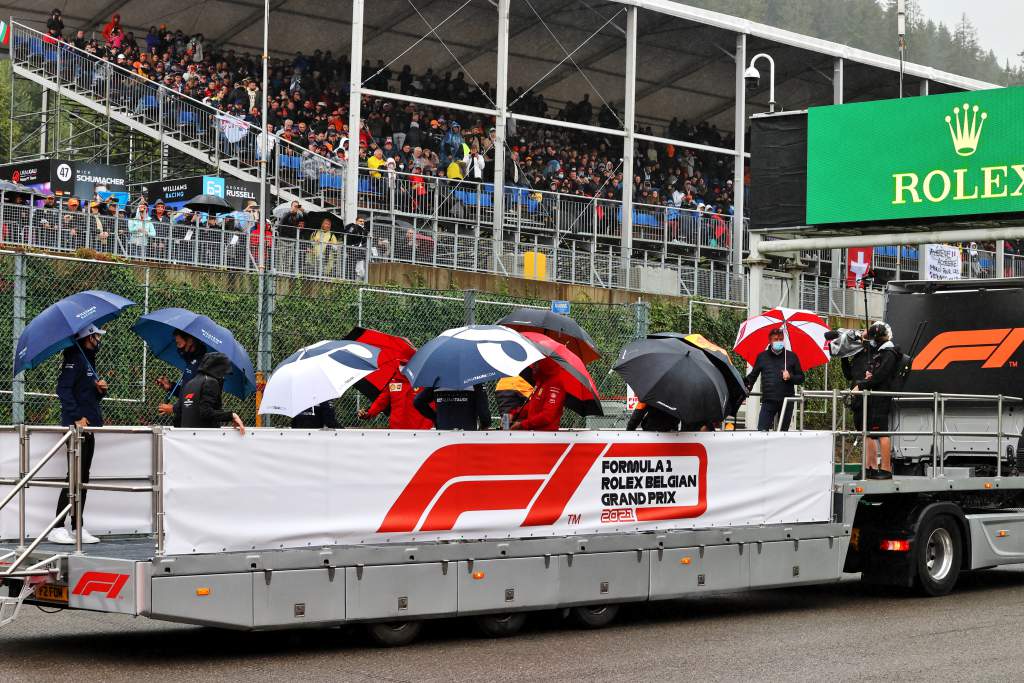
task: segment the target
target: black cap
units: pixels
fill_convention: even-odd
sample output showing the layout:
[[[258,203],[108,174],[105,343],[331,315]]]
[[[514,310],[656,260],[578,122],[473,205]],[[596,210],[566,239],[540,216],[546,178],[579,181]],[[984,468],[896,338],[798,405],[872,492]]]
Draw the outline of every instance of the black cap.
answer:
[[[824,335],[824,339],[827,341],[831,341],[836,339],[840,336],[840,332],[837,330],[828,330]]]
[[[866,332],[866,338],[870,340],[879,338],[880,337],[886,337],[888,333],[887,326],[881,323],[876,323],[869,327]]]

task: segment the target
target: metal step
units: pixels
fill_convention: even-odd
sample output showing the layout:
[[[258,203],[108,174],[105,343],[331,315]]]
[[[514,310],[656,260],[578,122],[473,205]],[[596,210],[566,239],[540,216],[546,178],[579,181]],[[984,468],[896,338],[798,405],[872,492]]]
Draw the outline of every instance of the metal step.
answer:
[[[21,607],[27,597],[33,593],[33,586],[31,582],[27,577],[21,580],[21,588],[16,596],[0,596],[0,629],[11,623],[18,617]]]

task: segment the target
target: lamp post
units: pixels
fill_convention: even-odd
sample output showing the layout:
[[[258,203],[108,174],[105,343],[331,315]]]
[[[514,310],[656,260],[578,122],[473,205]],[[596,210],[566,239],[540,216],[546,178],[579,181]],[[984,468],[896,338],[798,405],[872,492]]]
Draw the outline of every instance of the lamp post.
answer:
[[[755,65],[758,60],[764,58],[769,64],[769,111],[773,113],[775,109],[776,102],[775,97],[775,63],[772,57],[765,53],[759,53],[752,58],[748,67],[744,72],[744,76],[748,89],[752,89],[758,86],[760,79],[760,73]]]

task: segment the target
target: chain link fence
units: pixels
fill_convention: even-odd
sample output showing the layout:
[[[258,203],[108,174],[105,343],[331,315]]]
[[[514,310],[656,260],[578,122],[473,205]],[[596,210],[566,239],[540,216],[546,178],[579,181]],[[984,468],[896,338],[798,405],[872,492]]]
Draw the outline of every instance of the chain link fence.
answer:
[[[125,296],[138,304],[107,325],[96,369],[111,387],[103,407],[108,424],[169,424],[169,419],[157,416],[156,407],[166,396],[154,381],[163,374],[175,380],[179,371],[153,356],[130,328],[140,315],[164,307],[183,307],[208,316],[230,329],[257,365],[260,333],[264,331],[264,369],[269,370],[295,350],[324,339],[340,339],[356,324],[407,337],[418,347],[447,329],[470,323],[492,324],[519,306],[549,307],[548,301],[477,292],[387,289],[361,286],[357,283],[315,281],[267,276],[262,307],[258,275],[252,273],[203,271],[166,266],[116,263],[7,252],[0,254],[0,284],[7,295],[0,299],[0,329],[8,329],[9,351],[0,356],[0,424],[16,423],[53,424],[59,421],[59,405],[55,390],[60,358],[53,358],[15,378],[12,368],[16,341],[25,324],[58,299],[86,289],[101,289]],[[603,357],[588,367],[607,406],[611,422],[592,421],[590,426],[612,426],[622,419],[625,390],[620,378],[609,370],[622,346],[647,332],[648,304],[572,303],[572,315],[593,337]],[[337,401],[337,412],[344,427],[359,424],[356,414],[368,401],[353,390]],[[249,425],[255,420],[255,398],[243,400],[225,395],[225,407],[238,412]],[[567,413],[565,427],[583,427],[585,421]],[[288,419],[274,416],[267,421],[274,426],[286,426]],[[383,427],[386,421],[379,419],[366,426]]]

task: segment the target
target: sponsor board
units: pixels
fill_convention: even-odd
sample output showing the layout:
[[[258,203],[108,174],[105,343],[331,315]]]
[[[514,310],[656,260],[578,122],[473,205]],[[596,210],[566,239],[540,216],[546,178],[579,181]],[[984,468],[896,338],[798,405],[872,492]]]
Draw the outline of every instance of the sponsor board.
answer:
[[[168,430],[164,445],[166,464],[164,505],[167,552],[171,554],[309,546],[321,544],[405,542],[431,540],[506,538],[823,521],[830,519],[831,435],[814,432],[781,434],[736,432],[663,435],[631,432],[487,433],[397,432],[348,430],[307,433],[256,429],[235,447],[226,447],[225,438],[241,438],[220,430]]]

